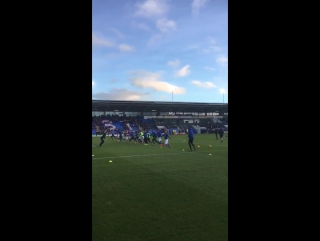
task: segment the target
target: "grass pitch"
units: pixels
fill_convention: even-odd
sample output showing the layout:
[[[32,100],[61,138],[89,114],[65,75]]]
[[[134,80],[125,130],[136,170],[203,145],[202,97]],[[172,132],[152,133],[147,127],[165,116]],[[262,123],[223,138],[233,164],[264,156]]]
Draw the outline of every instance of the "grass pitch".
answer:
[[[120,142],[107,137],[103,146],[99,148],[100,138],[92,137],[92,241],[177,241],[181,240],[186,241],[224,241],[228,240],[228,137],[224,137],[222,144],[213,134],[196,134],[194,141],[197,150],[191,152],[188,146],[187,135],[176,135],[169,139],[172,148],[124,142]]]

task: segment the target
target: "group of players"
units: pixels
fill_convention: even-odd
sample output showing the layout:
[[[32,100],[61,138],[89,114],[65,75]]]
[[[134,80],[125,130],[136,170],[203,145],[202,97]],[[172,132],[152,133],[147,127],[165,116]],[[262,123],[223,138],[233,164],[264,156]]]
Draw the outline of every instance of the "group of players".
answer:
[[[112,132],[108,131],[104,132],[102,136],[100,137],[101,141],[99,145],[101,147],[103,144],[107,134],[111,134],[111,139],[113,140],[115,139],[121,142],[126,141],[131,142],[137,144],[143,144],[147,145],[151,144],[153,145],[158,144],[162,147],[163,145],[168,147],[171,148],[171,145],[169,143],[169,139],[172,139],[171,138],[168,133],[169,132],[162,129],[157,131],[153,130],[150,132],[146,130],[142,131],[130,131],[129,133],[129,137],[125,136],[123,139],[123,135],[125,135],[125,133],[121,130],[112,131]],[[190,150],[191,151],[196,150],[195,146],[193,143],[194,137],[194,133],[193,129],[190,124],[188,127],[188,143]],[[221,128],[215,130],[216,138],[218,141],[218,134],[219,134],[221,142],[223,141],[224,132],[225,131]],[[164,137],[164,144],[162,141],[162,137]],[[117,133],[117,137],[115,136],[115,132]]]
[[[137,144],[143,144],[147,145],[151,144],[153,145],[157,144],[171,148],[171,146],[169,143],[169,139],[172,139],[171,138],[168,133],[168,131],[160,130],[156,131],[152,130],[151,132],[146,130],[142,131],[130,131],[129,133],[129,137],[125,135],[125,133],[121,130],[117,130],[108,132],[108,131],[104,132],[102,136],[100,137],[101,141],[99,145],[101,147],[103,144],[107,134],[111,134],[111,139],[114,140],[114,139],[120,141],[120,142],[124,141],[131,142]],[[162,137],[164,138],[164,142],[162,142]],[[117,136],[114,135],[116,134]]]

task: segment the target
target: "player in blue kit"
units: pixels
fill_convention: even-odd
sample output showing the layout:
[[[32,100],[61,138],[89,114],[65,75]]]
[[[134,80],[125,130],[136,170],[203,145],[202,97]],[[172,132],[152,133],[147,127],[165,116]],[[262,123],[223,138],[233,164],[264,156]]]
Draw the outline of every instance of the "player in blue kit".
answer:
[[[164,134],[164,140],[165,144],[164,142],[165,146],[169,146],[167,147],[171,148],[171,146],[168,141],[169,137],[171,140],[171,138],[168,133],[167,130]]]
[[[158,144],[162,145],[162,134],[163,134],[161,130],[158,130],[157,135],[158,140]]]
[[[153,130],[151,136],[152,134],[152,142],[154,146],[155,144],[155,142],[159,144],[156,138],[157,138],[157,133],[154,131]]]
[[[194,138],[194,134],[193,129],[190,124],[188,127],[188,138],[189,136],[188,144],[190,148],[191,152],[192,151],[192,147],[193,147],[195,151],[196,149],[193,143]]]

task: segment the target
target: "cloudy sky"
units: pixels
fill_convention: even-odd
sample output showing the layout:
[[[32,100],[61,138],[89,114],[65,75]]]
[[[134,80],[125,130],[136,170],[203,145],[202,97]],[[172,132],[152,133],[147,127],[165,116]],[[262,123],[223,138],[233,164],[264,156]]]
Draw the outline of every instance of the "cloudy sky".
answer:
[[[228,89],[228,4],[227,0],[123,0],[119,1],[109,0],[92,0],[92,99],[105,100],[172,101],[186,102],[228,103],[228,93],[222,91]]]

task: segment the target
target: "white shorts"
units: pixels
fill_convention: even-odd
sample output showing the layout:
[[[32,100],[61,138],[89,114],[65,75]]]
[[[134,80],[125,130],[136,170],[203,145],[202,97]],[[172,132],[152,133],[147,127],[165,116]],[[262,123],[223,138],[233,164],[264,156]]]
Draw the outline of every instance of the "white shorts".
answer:
[[[165,139],[165,145],[169,144],[168,143],[168,139]]]
[[[158,137],[158,142],[161,142],[162,138],[160,137]]]

